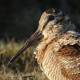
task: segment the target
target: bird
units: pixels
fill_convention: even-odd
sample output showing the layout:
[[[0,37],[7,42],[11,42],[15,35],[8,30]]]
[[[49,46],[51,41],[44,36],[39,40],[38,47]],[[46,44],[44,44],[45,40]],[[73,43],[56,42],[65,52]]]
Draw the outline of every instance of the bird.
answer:
[[[11,64],[24,50],[31,46],[35,46],[34,45],[37,40],[38,43],[36,44],[36,48],[34,52],[35,56],[35,58],[36,58],[39,65],[41,69],[45,74],[48,78],[50,80],[80,80],[80,33],[77,28],[71,21],[69,17],[69,16],[66,15],[62,13],[62,11],[57,10],[53,8],[52,8],[50,9],[49,9],[43,12],[39,21],[38,29],[36,31],[24,44],[18,51],[10,60],[8,64]]]

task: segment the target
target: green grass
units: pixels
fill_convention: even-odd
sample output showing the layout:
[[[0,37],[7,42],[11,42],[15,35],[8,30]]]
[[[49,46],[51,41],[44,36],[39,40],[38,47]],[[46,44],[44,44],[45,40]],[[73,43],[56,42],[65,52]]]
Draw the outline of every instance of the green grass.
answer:
[[[44,74],[40,69],[38,65],[34,55],[33,56],[34,48],[35,47],[31,47],[29,48],[24,52],[23,53],[23,54],[19,56],[17,60],[16,60],[9,66],[7,66],[7,64],[11,57],[16,53],[19,48],[20,50],[21,45],[22,47],[22,42],[16,42],[13,40],[6,43],[5,42],[1,40],[0,43],[0,80],[47,80],[45,75]]]

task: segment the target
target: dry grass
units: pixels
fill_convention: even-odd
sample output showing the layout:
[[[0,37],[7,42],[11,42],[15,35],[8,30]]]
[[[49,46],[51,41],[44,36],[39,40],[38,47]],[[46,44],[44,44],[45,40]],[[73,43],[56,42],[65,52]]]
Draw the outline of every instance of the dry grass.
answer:
[[[0,41],[0,80],[47,80],[45,76],[41,70],[40,69],[35,58],[34,59],[34,55],[32,54],[34,50],[34,48],[33,47],[29,48],[20,56],[19,57],[12,65],[8,66],[7,65],[7,64],[9,60],[12,56],[12,54],[13,56],[15,52],[16,54],[16,52],[22,45],[22,43],[18,42],[20,43],[18,43],[13,40],[11,41],[10,41],[7,43],[3,42],[5,41]]]

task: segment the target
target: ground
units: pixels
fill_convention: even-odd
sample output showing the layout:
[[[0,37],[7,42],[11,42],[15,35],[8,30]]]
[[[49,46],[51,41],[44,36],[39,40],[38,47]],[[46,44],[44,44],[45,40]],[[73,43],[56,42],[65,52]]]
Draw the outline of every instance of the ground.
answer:
[[[21,56],[18,56],[20,57],[9,66],[7,66],[7,64],[9,60],[16,52],[22,45],[24,43],[20,42],[17,42],[13,40],[6,42],[5,43],[2,39],[0,42],[0,80],[47,80],[46,76],[45,75],[40,69],[35,58],[33,54],[34,48],[35,47],[31,47],[26,50]]]

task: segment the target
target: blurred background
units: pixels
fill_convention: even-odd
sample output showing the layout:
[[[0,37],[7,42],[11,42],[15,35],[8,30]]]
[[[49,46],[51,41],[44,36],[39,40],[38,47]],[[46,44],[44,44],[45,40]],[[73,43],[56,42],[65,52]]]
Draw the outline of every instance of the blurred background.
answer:
[[[78,24],[80,24],[80,0],[75,0],[77,1],[73,0],[0,0],[0,39],[5,39],[6,41],[9,37],[9,39],[15,38],[15,40],[22,40],[26,37],[27,38],[37,29],[38,23],[40,17],[43,12],[44,11],[50,8],[54,8],[62,10],[62,11],[68,15],[69,15],[72,20],[73,21]]]
[[[25,40],[29,38],[36,30],[38,26],[38,22],[42,13],[46,10],[52,8],[58,9],[64,12],[62,13],[66,13],[65,14],[70,16],[72,22],[80,29],[80,0],[0,0],[0,80],[47,80],[46,76],[44,74],[40,69],[38,65],[34,55],[33,56],[34,48],[36,47],[31,47],[29,48],[20,56],[18,58],[14,63],[9,66],[7,66],[7,64],[10,59],[20,48],[23,44],[23,40],[25,39]]]

